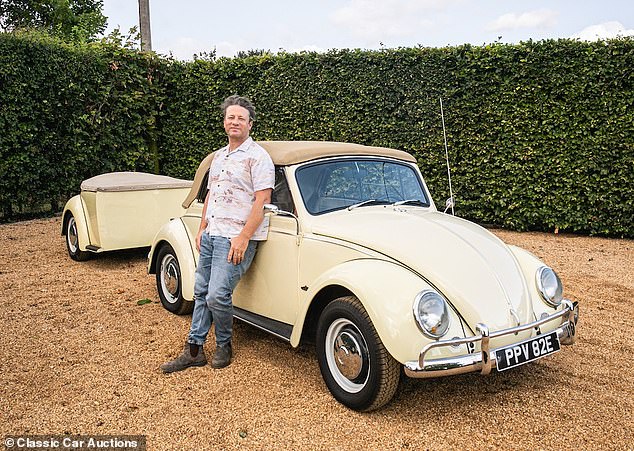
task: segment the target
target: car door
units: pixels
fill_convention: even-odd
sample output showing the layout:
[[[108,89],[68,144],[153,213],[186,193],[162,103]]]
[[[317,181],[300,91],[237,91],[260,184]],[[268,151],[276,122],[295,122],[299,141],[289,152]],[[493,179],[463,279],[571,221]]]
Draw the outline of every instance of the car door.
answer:
[[[292,217],[278,215],[269,217],[269,230],[267,240],[260,242],[253,262],[248,272],[244,275],[234,293],[233,302],[236,316],[269,329],[279,328],[278,334],[288,339],[297,314],[299,293],[298,280],[298,260],[299,252],[297,228],[297,220]],[[293,203],[286,179],[284,168],[280,167],[276,169],[276,182],[271,201],[281,210],[293,212]]]

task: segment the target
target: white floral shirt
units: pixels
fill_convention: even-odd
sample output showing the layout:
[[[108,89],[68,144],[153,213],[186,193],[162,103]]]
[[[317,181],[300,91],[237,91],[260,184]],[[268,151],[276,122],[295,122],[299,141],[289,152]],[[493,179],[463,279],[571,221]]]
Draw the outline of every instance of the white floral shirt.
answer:
[[[242,145],[230,152],[227,146],[218,150],[213,158],[210,169],[208,185],[209,191],[209,199],[207,207],[206,216],[208,223],[206,230],[211,235],[233,238],[241,232],[251,211],[255,198],[255,192],[274,187],[275,173],[273,162],[267,152],[249,137]],[[268,229],[268,218],[265,217],[262,223],[250,239],[256,240],[266,240]]]

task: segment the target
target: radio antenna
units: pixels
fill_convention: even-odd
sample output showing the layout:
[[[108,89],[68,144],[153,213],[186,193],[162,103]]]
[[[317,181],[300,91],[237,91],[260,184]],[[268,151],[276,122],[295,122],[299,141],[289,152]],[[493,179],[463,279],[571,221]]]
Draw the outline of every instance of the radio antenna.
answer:
[[[444,140],[444,145],[445,151],[448,176],[450,195],[449,199],[447,199],[444,212],[446,213],[450,207],[452,215],[455,215],[454,206],[454,199],[451,180],[450,166],[449,161],[447,140],[445,124],[443,106],[442,97],[439,97],[442,123]]]

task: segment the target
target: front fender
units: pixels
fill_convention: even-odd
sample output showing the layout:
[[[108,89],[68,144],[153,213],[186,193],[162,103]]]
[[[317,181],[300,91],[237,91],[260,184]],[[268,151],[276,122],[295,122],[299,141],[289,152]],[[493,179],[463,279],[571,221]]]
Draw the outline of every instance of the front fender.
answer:
[[[168,244],[173,248],[179,263],[181,274],[181,287],[182,297],[188,301],[192,301],[193,297],[196,263],[194,251],[191,245],[191,241],[187,229],[179,217],[170,221],[159,229],[153,240],[148,258],[148,273],[153,274],[157,273],[157,257],[158,249],[163,245]]]
[[[538,290],[536,282],[536,277],[537,271],[540,267],[545,266],[545,263],[528,251],[513,245],[508,245],[517,260],[527,284],[529,294],[532,301],[532,306],[535,320],[540,319],[543,314],[550,315],[565,308],[564,304],[557,308],[553,308],[544,302]],[[549,332],[556,329],[559,325],[558,321],[544,325],[539,329],[543,332]]]
[[[433,340],[424,335],[418,327],[413,314],[413,305],[416,295],[423,290],[431,288],[424,280],[408,269],[393,262],[374,259],[360,259],[345,262],[325,272],[311,284],[301,305],[297,320],[291,336],[291,344],[296,347],[301,337],[301,333],[311,303],[322,289],[329,286],[341,286],[353,293],[360,300],[368,314],[381,340],[388,351],[400,363],[417,359],[422,348]],[[446,337],[463,337],[464,333],[458,315],[450,307],[451,325]]]
[[[79,249],[82,251],[87,251],[86,247],[91,244],[88,232],[88,226],[85,213],[84,215],[84,205],[80,195],[75,195],[66,202],[62,215],[61,234],[65,236],[67,232],[66,230],[70,214],[75,218],[75,222],[77,226],[78,240]]]

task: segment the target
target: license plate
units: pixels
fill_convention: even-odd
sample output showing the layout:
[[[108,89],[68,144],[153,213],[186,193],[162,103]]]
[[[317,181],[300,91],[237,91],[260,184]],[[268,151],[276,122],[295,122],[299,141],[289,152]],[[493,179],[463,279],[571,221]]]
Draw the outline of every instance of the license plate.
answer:
[[[502,348],[496,350],[497,370],[502,371],[530,362],[551,354],[560,350],[560,343],[556,331],[545,335],[541,335],[523,342]]]

